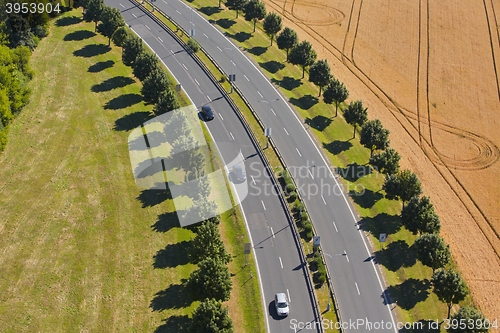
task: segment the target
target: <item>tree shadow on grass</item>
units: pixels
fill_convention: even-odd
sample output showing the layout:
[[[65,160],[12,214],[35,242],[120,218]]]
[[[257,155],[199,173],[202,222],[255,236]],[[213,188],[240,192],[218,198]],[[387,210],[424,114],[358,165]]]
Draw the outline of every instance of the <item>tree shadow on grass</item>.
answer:
[[[153,148],[157,147],[166,142],[165,134],[163,132],[157,131],[151,131],[147,133],[147,141],[148,145],[147,147],[152,148]],[[140,136],[133,140],[128,142],[129,150],[145,150],[146,146],[145,136],[143,135],[144,136]]]
[[[259,56],[266,52],[267,51],[267,47],[263,47],[257,46],[249,49],[247,47],[246,51],[257,56]]]
[[[226,18],[223,18],[216,21],[216,23],[224,29],[228,29],[237,22],[235,20],[231,20]]]
[[[321,115],[318,115],[311,119],[312,118],[306,118],[305,123],[309,125],[311,127],[318,130],[319,131],[324,131],[332,122],[333,121],[329,118],[325,117]]]
[[[370,166],[368,165],[360,165],[356,163],[350,163],[352,164],[348,164],[346,168],[337,168],[336,171],[341,177],[351,182],[354,182],[363,177],[367,175],[372,174],[372,170]]]
[[[154,297],[151,301],[149,307],[154,311],[160,312],[164,310],[171,309],[178,309],[186,307],[190,305],[193,301],[187,289],[184,285],[180,284],[171,284],[168,288],[160,291],[156,293]]]
[[[398,306],[406,310],[414,308],[417,303],[425,301],[428,298],[431,285],[430,281],[427,279],[421,280],[410,278],[398,285],[394,286],[390,286],[384,291],[388,297],[391,302],[396,302]]]
[[[252,37],[252,34],[245,32],[239,32],[235,34],[233,34],[226,32],[225,34],[226,36],[234,39],[241,43],[244,42]]]
[[[200,8],[199,11],[208,16],[210,16],[214,14],[218,13],[221,11],[219,7],[215,6],[205,6]]]
[[[111,50],[111,47],[108,46],[104,44],[89,44],[80,49],[73,52],[74,55],[80,57],[93,57],[99,55],[105,54]]]
[[[93,32],[88,30],[79,30],[67,34],[63,39],[65,41],[79,41],[90,38],[95,36],[97,35]]]
[[[403,267],[411,267],[416,264],[416,254],[412,247],[408,246],[408,244],[403,240],[397,240],[399,241],[392,242],[386,247],[383,249],[375,252],[375,262],[386,267],[389,270],[394,272]]]
[[[102,71],[113,66],[115,62],[112,60],[106,60],[108,61],[98,62],[88,68],[88,72],[95,73],[101,72]]]
[[[286,67],[285,66],[284,64],[274,60],[270,60],[272,61],[265,62],[261,62],[259,63],[260,67],[273,74],[277,73],[280,70]],[[275,81],[278,81],[274,79],[272,79]]]
[[[373,217],[363,217],[358,223],[359,228],[364,231],[370,232],[374,236],[377,238],[379,237],[380,233],[394,234],[400,230],[402,226],[401,220],[399,215],[390,215],[386,213],[381,213]]]
[[[106,80],[99,84],[94,85],[91,87],[91,91],[96,93],[110,91],[117,88],[121,88],[131,84],[135,82],[132,78],[123,76],[117,76]]]
[[[308,110],[319,102],[318,97],[309,94],[303,96],[298,99],[294,98],[290,98],[290,103],[305,110]]]
[[[78,17],[74,16],[69,16],[71,17],[64,17],[57,20],[55,24],[60,27],[65,26],[73,25],[82,22],[82,19]]]
[[[169,188],[161,190],[151,189],[141,191],[141,193],[137,198],[142,204],[143,208],[156,206],[157,205],[165,201],[165,200],[172,199],[172,197]]]
[[[302,85],[304,83],[299,79],[294,78],[292,77],[286,76],[281,80],[277,80],[273,78],[271,80],[272,82],[289,91],[291,91],[296,88]]]
[[[114,128],[115,131],[128,131],[136,128],[144,123],[149,120],[153,118],[150,112],[146,111],[138,111],[124,116],[116,120]]]
[[[171,316],[164,320],[165,323],[157,327],[154,333],[173,333],[171,332],[180,333],[188,333],[191,323],[191,319],[186,315],[181,316]]]
[[[172,244],[168,244],[164,249],[160,249],[153,257],[154,261],[152,266],[157,269],[170,268],[174,268],[181,265],[186,265],[189,261],[188,252],[191,245],[191,241],[184,241]]]
[[[175,227],[180,227],[180,223],[177,214],[177,212],[167,212],[159,215],[157,221],[151,227],[154,231],[159,232],[166,232]]]
[[[353,146],[351,142],[348,141],[344,141],[336,140],[329,143],[327,144],[323,142],[323,147],[332,154],[337,155],[349,149]]]
[[[383,196],[381,193],[372,191],[372,190],[367,189],[363,189],[362,193],[355,190],[350,190],[349,193],[350,196],[357,205],[364,208],[370,208],[374,206],[376,202],[383,198]]]
[[[104,109],[109,109],[113,110],[122,109],[128,107],[129,107],[142,101],[142,96],[138,94],[132,93],[128,94],[126,94],[116,97],[109,101],[104,105]]]

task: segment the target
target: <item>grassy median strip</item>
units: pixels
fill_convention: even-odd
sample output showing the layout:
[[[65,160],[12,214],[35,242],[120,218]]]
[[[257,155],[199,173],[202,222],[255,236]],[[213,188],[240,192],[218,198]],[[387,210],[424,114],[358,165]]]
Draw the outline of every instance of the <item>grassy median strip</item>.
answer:
[[[140,93],[141,86],[121,60],[121,49],[107,46],[107,39],[94,33],[94,24],[81,22],[81,10],[72,10],[54,21],[48,37],[42,40],[32,57],[33,78],[31,101],[12,125],[8,147],[0,157],[0,211],[3,216],[0,235],[0,260],[4,263],[0,285],[0,331],[5,332],[37,331],[48,332],[91,331],[187,332],[189,317],[196,306],[181,283],[196,267],[187,260],[186,249],[193,236],[192,232],[177,225],[172,200],[162,191],[140,190],[135,183],[130,165],[127,141],[129,132],[151,117],[151,106],[144,106]],[[261,303],[253,260],[244,270],[243,244],[247,236],[240,213],[236,210],[223,215],[221,234],[234,257],[229,270],[234,274],[232,298],[228,303],[231,316],[239,332],[261,332],[265,330],[262,312],[258,312]]]

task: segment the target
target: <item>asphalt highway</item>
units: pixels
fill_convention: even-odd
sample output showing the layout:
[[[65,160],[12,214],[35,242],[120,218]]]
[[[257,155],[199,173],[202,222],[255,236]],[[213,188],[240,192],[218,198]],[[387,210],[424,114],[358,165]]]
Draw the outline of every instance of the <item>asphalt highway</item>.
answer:
[[[256,111],[260,118],[272,128],[272,138],[285,161],[294,174],[316,230],[321,237],[321,246],[325,253],[329,254],[328,266],[331,273],[344,327],[344,332],[397,332],[395,318],[390,301],[385,294],[386,287],[383,281],[378,267],[373,261],[373,254],[369,246],[367,236],[359,229],[357,216],[343,189],[339,187],[336,177],[309,131],[288,104],[287,100],[246,56],[243,52],[222,34],[215,26],[185,4],[178,0],[158,0],[153,3],[187,31],[195,29],[195,38],[226,72],[236,74],[236,84]],[[268,104],[264,100],[271,104],[271,113]],[[346,256],[339,255],[345,252]]]
[[[297,322],[308,323],[317,321],[313,308],[314,304],[311,291],[306,282],[306,268],[300,260],[299,251],[283,208],[277,196],[272,194],[266,195],[262,184],[269,179],[260,157],[248,134],[228,102],[214,84],[199,66],[174,38],[140,9],[130,2],[123,0],[106,0],[105,3],[120,10],[126,22],[160,58],[183,88],[195,105],[199,108],[203,105],[210,104],[215,112],[215,118],[206,124],[220,152],[225,163],[234,159],[240,151],[246,159],[245,163],[249,192],[241,205],[250,234],[257,263],[264,307],[268,332],[295,332],[289,321],[294,318]],[[290,314],[288,318],[278,318],[274,306],[274,295],[278,292],[283,292],[288,295],[290,303]],[[319,330],[314,329],[302,331],[314,332]]]

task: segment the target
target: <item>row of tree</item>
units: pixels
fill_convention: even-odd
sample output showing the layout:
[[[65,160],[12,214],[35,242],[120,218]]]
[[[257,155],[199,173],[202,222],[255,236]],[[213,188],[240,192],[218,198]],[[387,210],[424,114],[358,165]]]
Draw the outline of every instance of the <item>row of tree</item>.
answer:
[[[448,267],[451,259],[449,247],[439,235],[441,226],[439,218],[428,196],[422,196],[421,184],[417,176],[409,170],[399,171],[400,156],[397,151],[389,147],[389,130],[385,129],[379,119],[368,120],[367,108],[364,108],[361,101],[351,101],[343,113],[346,122],[354,127],[353,138],[356,134],[356,127],[361,126],[360,143],[371,151],[369,163],[380,172],[387,175],[383,187],[388,199],[399,199],[404,203],[401,215],[402,222],[406,229],[418,236],[414,244],[418,259],[425,265],[432,268],[433,274],[431,279],[434,291],[440,300],[446,303],[448,307],[448,319],[452,305],[457,304],[467,296],[468,290],[459,273]],[[339,107],[349,96],[349,92],[343,83],[333,77],[328,62],[324,60],[316,60],[317,54],[310,43],[306,41],[299,42],[296,32],[287,27],[282,30],[282,17],[275,13],[266,13],[265,5],[260,0],[227,0],[225,5],[237,12],[242,9],[245,14],[245,19],[254,23],[254,32],[257,21],[264,19],[263,29],[270,37],[272,46],[274,37],[281,31],[276,39],[278,48],[286,51],[286,61],[302,67],[302,78],[304,78],[306,68],[309,67],[309,81],[319,87],[319,97],[324,89],[323,99],[326,104],[335,104],[335,116],[337,116]],[[483,317],[477,309],[465,307],[453,316],[459,319],[468,316],[475,319]]]

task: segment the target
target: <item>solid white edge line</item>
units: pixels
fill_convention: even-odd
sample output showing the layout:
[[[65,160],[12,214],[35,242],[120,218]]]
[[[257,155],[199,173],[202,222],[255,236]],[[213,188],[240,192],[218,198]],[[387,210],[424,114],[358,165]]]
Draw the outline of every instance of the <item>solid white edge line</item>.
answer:
[[[267,331],[270,332],[269,320],[267,315],[265,315],[267,312],[267,305],[265,300],[264,295],[263,285],[260,272],[257,255],[254,255],[255,264],[258,278],[259,282],[259,287],[261,296],[261,300],[263,308]],[[249,228],[249,224],[245,214],[243,206],[241,205],[241,201],[237,192],[234,184],[230,182],[233,189],[232,193],[233,193],[237,196],[240,208],[244,219],[247,232],[252,248],[255,248],[252,236]],[[226,164],[214,138],[206,123],[203,122],[213,141],[216,147],[220,157],[224,164]],[[159,59],[170,73],[176,82],[179,82],[171,71],[161,58],[155,53]],[[183,88],[182,88],[188,98],[193,105],[195,105],[191,98]],[[131,29],[138,37],[142,39],[137,32],[131,28]],[[154,52],[147,42],[143,40],[144,43]]]
[[[336,182],[337,186],[340,186],[333,172],[326,161],[325,158],[315,143],[315,142],[307,131],[295,112],[293,110],[288,103],[285,102],[285,104],[289,110],[303,129],[320,156],[323,162]],[[269,84],[279,96],[283,98],[283,96],[268,80],[265,76],[256,66],[253,62],[248,59],[244,53],[229,39],[219,30],[212,26],[214,30],[220,34],[226,41],[232,44],[233,48],[239,52],[246,59],[248,63],[254,67],[257,71]],[[386,304],[386,308],[391,318],[395,333],[398,333],[397,326],[388,301],[384,291],[385,291],[379,274],[375,265],[374,261],[370,261],[374,270]],[[354,222],[357,222],[355,215],[346,197],[344,192],[341,192],[345,202],[350,212]],[[368,247],[362,233],[362,229],[358,229],[358,232],[362,240],[368,255],[371,255]],[[195,11],[194,11],[198,16],[207,22],[207,24],[211,26],[209,22],[202,16]],[[179,2],[192,10],[188,5],[181,1]],[[267,321],[267,315],[266,318]]]
[[[332,221],[334,227],[336,231],[337,233],[338,231],[337,227],[334,221]]]
[[[279,257],[280,264],[282,269],[283,269],[283,265],[281,257]]]

